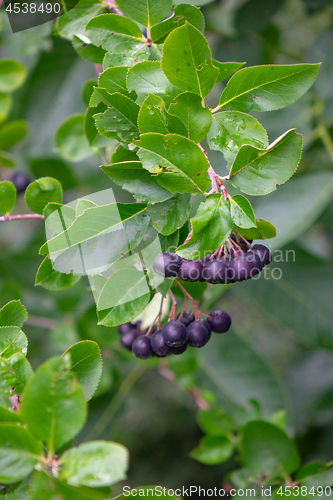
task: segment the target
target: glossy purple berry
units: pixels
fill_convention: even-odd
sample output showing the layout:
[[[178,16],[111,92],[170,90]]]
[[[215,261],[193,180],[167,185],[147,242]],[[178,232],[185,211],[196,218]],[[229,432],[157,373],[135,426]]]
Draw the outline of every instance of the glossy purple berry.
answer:
[[[202,270],[202,275],[205,281],[209,283],[217,284],[222,283],[227,283],[228,278],[229,274],[229,262],[225,260],[212,260],[204,265],[203,272]]]
[[[215,310],[210,313],[210,317],[207,320],[213,332],[218,333],[224,333],[228,331],[231,325],[231,317],[225,311],[221,310]]]
[[[181,322],[187,327],[190,323],[194,321],[195,317],[193,313],[189,311],[184,311],[184,312],[181,318],[180,317],[180,313],[177,317],[177,320]]]
[[[186,342],[184,345],[179,347],[175,347],[172,349],[172,353],[176,355],[179,355],[186,351],[186,350],[188,346]]]
[[[14,185],[18,193],[24,193],[26,189],[30,183],[30,181],[26,174],[25,174],[21,172],[17,172],[12,175],[11,181]]]
[[[131,322],[127,322],[127,323],[122,324],[118,326],[118,333],[121,334],[122,334],[126,333],[132,329],[133,329],[133,326]]]
[[[239,256],[230,262],[229,267],[229,279],[235,281],[241,281],[246,280],[251,278],[260,272],[262,268],[262,264],[259,257],[253,252],[249,251],[247,254]]]
[[[187,331],[185,326],[182,322],[178,321],[170,321],[164,325],[162,329],[162,333],[164,341],[168,346],[173,347],[177,347],[181,346],[185,344],[187,340]]]
[[[252,247],[252,251],[257,255],[258,255],[263,265],[264,266],[268,265],[272,260],[272,255],[269,249],[265,246],[260,244],[257,244]]]
[[[153,268],[156,273],[167,278],[170,277],[178,277],[178,270],[180,265],[182,261],[181,257],[177,255],[173,255],[169,253],[165,252],[165,253],[158,254],[154,260],[153,264]]]
[[[202,277],[203,264],[201,260],[182,260],[178,271],[178,275],[182,280],[192,282],[199,281]]]
[[[198,321],[190,324],[187,328],[188,341],[186,342],[192,347],[200,348],[204,346],[209,341],[210,335],[209,331],[203,323]]]
[[[150,341],[151,347],[154,353],[159,357],[163,357],[171,353],[173,349],[169,346],[165,344],[161,330],[158,330],[151,336]]]
[[[120,339],[120,343],[124,348],[128,350],[132,350],[132,346],[134,341],[138,336],[138,331],[134,328],[133,328],[128,331],[122,334],[121,335]]]
[[[207,320],[203,319],[198,319],[196,322],[196,323],[204,325],[207,330],[209,334],[210,337],[211,333],[211,327]]]
[[[145,335],[141,335],[135,339],[132,346],[132,351],[134,356],[141,359],[148,359],[151,355],[152,357],[152,350],[149,337]]]

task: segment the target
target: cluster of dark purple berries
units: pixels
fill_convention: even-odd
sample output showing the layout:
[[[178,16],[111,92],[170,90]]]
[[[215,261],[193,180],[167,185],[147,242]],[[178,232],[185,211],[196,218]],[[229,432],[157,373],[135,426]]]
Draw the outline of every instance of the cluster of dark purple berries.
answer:
[[[211,332],[220,333],[224,333],[228,331],[231,325],[231,318],[227,313],[221,310],[214,310],[207,318],[207,320],[199,319],[195,320],[194,314],[189,311],[185,311],[182,315],[177,317],[177,320],[169,321],[163,326],[161,330],[152,329],[148,335],[140,331],[140,323],[133,324],[128,322],[117,327],[120,334],[120,344],[128,350],[132,350],[134,356],[143,359],[147,359],[152,356],[164,357],[170,354],[181,354],[186,350],[188,346],[193,347],[200,348],[207,344],[211,336]]]
[[[272,261],[272,255],[268,248],[264,245],[258,244],[252,246],[244,241],[238,242],[233,234],[230,236],[231,244],[218,251],[212,253],[201,259],[193,260],[189,260],[183,259],[176,254],[164,253],[157,255],[153,263],[153,268],[156,273],[165,277],[178,277],[185,281],[193,282],[197,281],[206,282],[214,284],[222,284],[233,283],[249,279],[260,273],[263,268]],[[232,241],[237,243],[238,249],[234,248]]]

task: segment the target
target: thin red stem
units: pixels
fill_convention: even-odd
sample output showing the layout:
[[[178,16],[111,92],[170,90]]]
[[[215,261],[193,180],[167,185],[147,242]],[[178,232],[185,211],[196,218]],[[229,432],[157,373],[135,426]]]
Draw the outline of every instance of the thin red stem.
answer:
[[[219,250],[218,256],[217,259],[219,260],[221,256],[223,249],[223,245],[222,245]]]
[[[245,253],[241,248],[239,244],[237,242],[233,241],[233,243],[239,250],[242,254],[243,255],[245,255]]]
[[[240,234],[237,230],[235,230],[237,234],[241,237],[250,248],[252,248],[251,245],[245,237]]]
[[[186,298],[187,296],[192,303],[194,307],[195,311],[195,321],[197,321],[198,311],[200,314],[198,307],[193,298],[180,283],[176,280],[173,281],[175,282],[182,291],[184,294]]]
[[[175,321],[175,312],[177,304],[177,302],[173,293],[170,289],[169,291],[169,295],[172,301],[172,305],[169,317],[169,322],[172,316],[173,321]]]
[[[184,303],[182,309],[182,310],[178,319],[180,320],[184,313],[186,305],[187,299],[186,295],[185,294]]]
[[[1,216],[0,218],[0,222],[12,221],[19,220],[39,219],[44,219],[44,216],[39,214],[33,214],[27,214],[8,216],[10,215]]]
[[[209,260],[213,259],[215,255],[219,250],[219,247],[218,250],[217,248],[209,258]]]
[[[230,237],[228,240],[227,240],[230,246],[238,258],[238,256],[239,256],[236,249],[235,249],[232,241]]]
[[[163,297],[162,295],[161,303],[159,311],[157,315],[153,321],[145,335],[148,337],[156,321],[158,320],[158,328],[160,328],[160,319],[162,311],[163,301]]]

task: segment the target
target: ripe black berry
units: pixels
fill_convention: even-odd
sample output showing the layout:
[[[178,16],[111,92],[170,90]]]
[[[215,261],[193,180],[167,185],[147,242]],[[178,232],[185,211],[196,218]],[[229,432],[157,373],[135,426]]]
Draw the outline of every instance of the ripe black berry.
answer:
[[[177,316],[177,320],[181,322],[187,327],[190,323],[194,321],[195,317],[193,313],[189,311],[184,311],[184,312],[181,318],[179,318],[180,314]]]
[[[30,183],[30,181],[28,177],[24,173],[20,172],[15,172],[17,173],[14,173],[11,179],[11,181],[14,185],[18,193],[24,193],[26,189]]]
[[[210,337],[211,333],[211,327],[207,320],[202,319],[198,319],[196,322],[196,323],[201,324],[206,328],[209,334]]]
[[[230,262],[229,267],[229,279],[235,281],[241,281],[249,279],[260,272],[262,268],[262,264],[260,260],[256,254],[250,251],[247,254],[239,256]]]
[[[120,344],[125,348],[128,350],[132,350],[132,346],[134,341],[138,336],[138,331],[134,328],[133,328],[128,331],[122,334],[121,335],[120,340]]]
[[[170,321],[165,324],[162,330],[163,339],[166,344],[171,347],[177,347],[181,346],[185,344],[187,340],[187,331],[185,326],[182,322],[178,321]]]
[[[199,281],[202,277],[203,264],[201,260],[182,260],[178,272],[179,277],[183,280],[186,281],[194,282],[195,281]]]
[[[166,253],[158,254],[154,260],[153,264],[153,268],[156,273],[167,278],[168,277],[178,277],[178,270],[180,265],[182,261],[181,257],[177,255],[173,255],[169,253],[165,252]]]
[[[132,351],[134,356],[138,358],[144,359],[148,359],[152,354],[152,352],[153,352],[151,347],[150,340],[147,336],[143,335],[141,335],[134,340],[132,347]]]
[[[188,345],[187,344],[186,342],[184,345],[179,347],[175,347],[172,349],[172,353],[176,355],[179,355],[186,351]]]
[[[210,317],[207,320],[213,332],[218,333],[224,333],[228,331],[231,325],[231,319],[229,315],[224,311],[220,310],[215,310],[210,313]]]
[[[133,329],[133,326],[131,322],[127,322],[127,323],[122,324],[118,326],[118,332],[119,334],[123,334]]]
[[[187,327],[188,343],[191,347],[195,347],[199,348],[204,346],[209,340],[210,336],[210,334],[208,330],[205,325],[201,322],[193,322]]]
[[[265,246],[260,244],[257,244],[252,247],[252,251],[258,255],[263,265],[264,266],[268,265],[272,260],[272,255],[269,249]]]
[[[205,280],[210,283],[216,284],[221,283],[227,283],[228,278],[229,274],[229,262],[224,260],[212,260],[204,265],[203,272],[202,270],[202,275]]]
[[[163,335],[161,330],[158,330],[151,336],[150,341],[151,347],[155,354],[159,357],[163,357],[171,353],[172,352],[172,348],[164,343]]]

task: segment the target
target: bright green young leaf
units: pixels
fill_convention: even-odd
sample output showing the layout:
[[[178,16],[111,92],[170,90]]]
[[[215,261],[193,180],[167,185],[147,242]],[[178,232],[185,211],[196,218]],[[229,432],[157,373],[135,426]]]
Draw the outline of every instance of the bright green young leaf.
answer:
[[[129,17],[135,21],[149,28],[164,19],[171,9],[172,7],[172,0],[136,0],[132,2],[128,2],[127,0],[117,0],[117,5],[124,15]]]
[[[49,177],[43,177],[38,179],[29,185],[26,190],[25,195],[25,200],[27,205],[29,209],[36,213],[43,214],[43,210],[49,202],[61,203],[62,199],[62,187],[59,181],[53,178]]]
[[[100,350],[96,342],[89,340],[85,340],[75,344],[68,349],[63,355],[70,354],[71,358],[71,366],[70,371],[74,373],[76,378],[82,387],[87,401],[91,399],[98,385],[102,372],[102,368],[103,364]]]
[[[70,500],[105,500],[105,492],[85,487],[76,488],[47,474],[43,471],[35,471],[30,481],[29,496],[27,500]]]
[[[56,33],[65,38],[72,40],[73,35],[85,35],[85,27],[88,21],[100,13],[105,6],[98,0],[79,0],[75,7],[69,10],[57,18],[56,27]]]
[[[84,122],[84,132],[90,146],[93,147],[105,147],[109,145],[113,145],[113,141],[106,137],[99,134],[95,123],[94,115],[99,113],[103,113],[108,107],[102,102],[95,107],[88,107],[85,115]]]
[[[3,306],[0,310],[0,327],[13,326],[20,328],[22,327],[24,323],[28,318],[28,314],[26,309],[23,305],[20,300],[13,300]]]
[[[176,28],[182,26],[186,21],[190,24],[196,28],[202,33],[204,32],[205,23],[204,18],[199,8],[198,8],[187,3],[183,3],[174,7],[174,12],[172,16],[160,23],[152,27],[151,32],[151,37],[154,42],[158,44],[161,44],[169,33]]]
[[[185,136],[188,135],[184,124],[178,117],[168,113],[166,109],[164,100],[160,97],[150,93],[141,106],[138,118],[138,124],[141,134],[151,132],[164,134],[173,133]]]
[[[200,204],[196,214],[191,220],[191,224],[193,233],[189,241],[178,248],[177,252],[181,257],[189,259],[193,258],[198,259],[221,246],[228,238],[233,227],[233,223],[230,212],[230,205],[228,200],[225,200],[223,194],[212,194],[207,197],[206,201]]]
[[[171,103],[168,111],[172,115],[174,115],[181,119],[186,126],[188,138],[197,143],[204,139],[209,131],[212,124],[212,116],[208,107],[203,107],[199,96],[188,91],[177,96],[175,102]]]
[[[142,35],[139,27],[131,20],[123,16],[109,13],[107,14],[102,14],[90,20],[86,26],[86,35],[94,45],[101,46],[107,51],[112,53],[116,49],[119,44],[125,50],[126,46],[134,48],[138,45],[140,46],[140,42],[142,39]]]
[[[232,219],[235,225],[241,228],[249,229],[248,228],[256,227],[256,222],[254,213],[252,207],[250,203],[244,196],[240,195],[235,195],[234,197],[230,197],[230,210]]]
[[[198,95],[203,99],[210,91],[218,78],[219,70],[213,66],[211,59],[211,53],[207,42],[204,36],[195,28],[186,22],[185,25],[174,30],[168,37],[164,43],[163,50],[163,56],[161,62],[162,69],[168,80],[176,86],[184,91],[189,91]]]
[[[128,91],[126,81],[128,72],[128,68],[119,66],[117,67],[112,67],[107,69],[99,75],[98,84],[98,88],[103,88],[110,94],[117,92],[131,98],[131,99],[135,99],[136,93]]]
[[[227,436],[231,434],[233,427],[233,420],[225,411],[218,407],[214,407],[207,411],[203,410],[199,410],[197,414],[197,420],[198,424],[205,434],[212,436]]]
[[[0,406],[0,422],[18,422],[21,420],[20,419],[17,413],[11,409]]]
[[[56,291],[62,290],[72,286],[80,280],[81,276],[77,275],[61,273],[53,269],[52,265],[52,261],[46,256],[45,258],[39,267],[36,275],[35,286],[40,285],[47,290]]]
[[[107,175],[115,182],[134,195],[138,199],[142,201],[149,201],[154,203],[164,201],[172,197],[172,194],[157,183],[156,177],[150,174],[147,170],[143,168],[139,159],[135,152],[126,149],[122,146],[120,144],[114,153],[113,153],[110,166],[102,166],[101,169]]]
[[[248,240],[253,239],[257,239],[261,240],[273,238],[276,236],[277,232],[275,227],[270,222],[263,219],[256,219],[255,224],[256,222],[256,227],[248,228],[242,228],[236,226],[237,231]]]
[[[0,328],[0,356],[7,359],[16,353],[21,353],[26,355],[27,351],[28,342],[27,338],[23,332],[19,327],[15,326],[4,326]]]
[[[12,182],[8,181],[4,181],[0,182],[0,214],[4,214],[8,215],[10,211],[11,211],[15,204],[16,198],[16,190]]]
[[[315,80],[318,72],[319,64],[296,64],[294,65],[268,65],[249,67],[239,70],[229,81],[227,86],[221,96],[220,103],[220,107],[242,111],[247,113],[252,110],[261,111],[269,111],[279,109],[288,106],[296,101],[308,90]]]
[[[235,445],[225,436],[209,436],[201,438],[199,442],[199,446],[193,449],[189,455],[192,458],[206,465],[215,465],[227,461],[233,454],[235,449]]]
[[[108,53],[100,47],[97,47],[91,43],[89,44],[84,43],[80,38],[74,35],[72,42],[73,47],[79,56],[84,59],[94,64],[102,64],[106,53]]]
[[[143,167],[153,173],[159,174],[157,178],[159,184],[171,192],[176,193],[192,192],[197,194],[202,193],[209,187],[209,181],[206,174],[209,167],[208,160],[203,152],[196,143],[184,137],[174,134],[163,135],[154,133],[148,133],[140,136],[140,141],[133,141],[135,145],[139,147],[138,155],[142,162]]]
[[[27,132],[27,123],[23,120],[15,120],[3,125],[0,129],[0,150],[7,150],[14,146],[18,142],[26,136]]]
[[[148,207],[148,212],[151,219],[151,223],[159,233],[166,236],[171,234],[184,225],[188,218],[191,209],[190,200],[191,194],[177,194],[168,200],[161,203],[149,204]]]
[[[83,130],[84,116],[83,114],[75,114],[66,119],[58,128],[55,135],[55,150],[60,156],[69,161],[79,161],[93,155],[94,151],[90,149]]]
[[[22,426],[15,423],[0,423],[0,482],[6,484],[17,482],[23,479],[31,473],[38,462],[41,458],[42,449],[40,444],[30,433],[27,429]]]
[[[137,102],[140,106],[150,93],[162,97],[167,106],[181,91],[169,82],[161,68],[161,64],[160,61],[145,61],[137,64],[132,68],[129,69],[127,79],[127,87],[130,92],[135,91],[138,97]]]
[[[130,67],[135,65],[140,62],[147,61],[149,58],[151,49],[149,48],[147,44],[143,44],[142,42],[136,42],[129,39],[129,40],[116,46],[112,53],[106,51],[103,61],[103,66],[102,64],[103,71],[111,67],[119,66]]]
[[[216,60],[212,60],[214,66],[218,68],[220,72],[220,73],[216,81],[217,82],[222,81],[227,78],[234,73],[244,66],[245,62],[241,63],[235,62],[220,62]]]
[[[68,484],[76,487],[81,486],[98,487],[110,485],[118,482],[126,478],[126,473],[128,466],[128,452],[126,448],[120,444],[108,441],[92,441],[83,444],[66,452],[61,458],[60,463],[61,467],[60,480],[66,480]]]
[[[285,183],[295,172],[301,157],[302,145],[302,136],[293,129],[284,134],[275,141],[265,150],[259,150],[250,146],[245,146],[241,147],[233,163],[229,176],[232,185],[236,187],[240,187],[244,193],[252,195],[265,195],[275,190],[277,186]]]
[[[22,391],[26,384],[33,374],[33,372],[29,362],[25,357],[26,353],[17,352],[8,358],[2,358],[0,362],[0,397],[8,397],[11,393],[12,390],[14,394],[21,394]]]
[[[53,233],[58,234],[65,230],[72,224],[76,217],[76,212],[73,207],[67,205],[63,205],[59,203],[50,202],[43,211],[44,216],[45,220],[45,224]]]
[[[220,150],[223,154],[226,161],[231,164],[234,160],[239,150],[243,145],[247,144],[257,148],[266,148],[269,144],[266,130],[262,126],[255,118],[250,115],[236,111],[225,111],[213,115],[213,121],[212,126],[208,134],[208,143],[211,150]]]
[[[82,100],[85,105],[85,106],[89,106],[90,99],[94,91],[94,88],[97,87],[97,83],[96,79],[90,79],[86,81],[85,81],[81,89],[81,96]]]
[[[272,479],[279,477],[284,477],[294,472],[299,468],[300,464],[299,454],[294,444],[282,430],[272,424],[262,421],[251,421],[245,426],[242,442],[242,448],[245,464],[255,475],[269,474]]]
[[[26,77],[26,70],[24,66],[20,63],[14,60],[6,59],[2,59],[0,62],[0,92],[2,93],[13,92],[22,85]]]
[[[0,91],[0,123],[4,121],[7,117],[11,108],[12,104],[12,98],[11,94],[7,93],[1,93]]]
[[[0,151],[0,166],[2,166],[6,168],[11,168],[15,166],[16,164],[16,158],[12,155],[9,153],[5,151]]]
[[[35,437],[46,444],[48,450],[55,451],[71,440],[82,428],[86,420],[87,408],[83,390],[72,374],[68,372],[69,367],[64,357],[53,357],[40,366],[25,388],[22,397],[20,406],[22,418],[28,425],[31,432]]]

